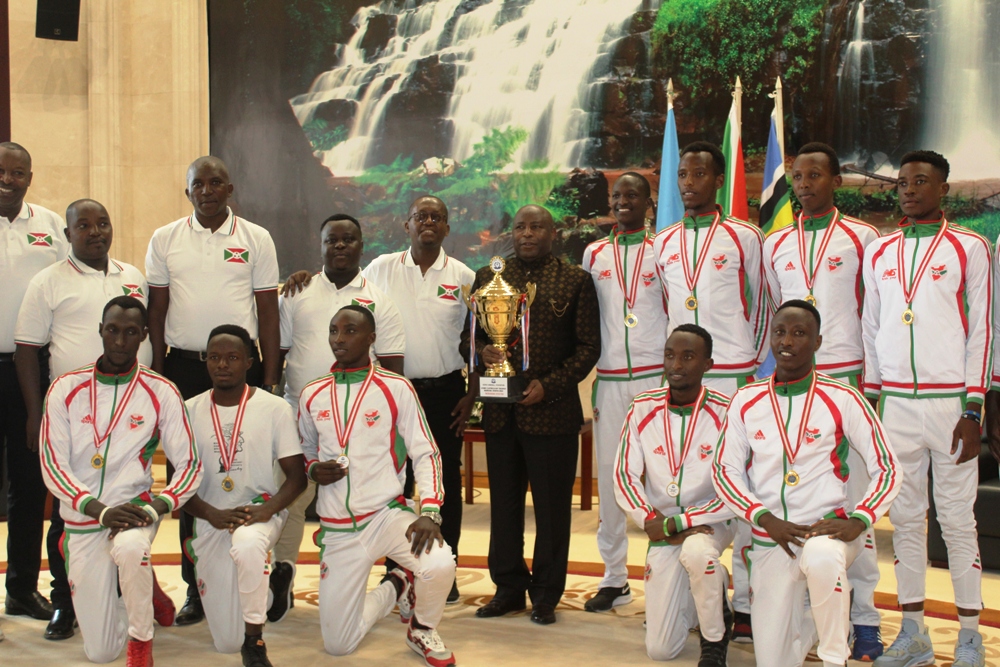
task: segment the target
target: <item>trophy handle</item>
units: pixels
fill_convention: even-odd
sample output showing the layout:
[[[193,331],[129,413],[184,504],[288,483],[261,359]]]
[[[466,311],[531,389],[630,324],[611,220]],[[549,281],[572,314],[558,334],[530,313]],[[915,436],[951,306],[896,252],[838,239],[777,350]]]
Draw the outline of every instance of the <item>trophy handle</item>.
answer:
[[[471,300],[471,284],[465,284],[461,286],[461,291],[463,300],[469,309],[472,310],[473,306]]]
[[[533,283],[526,283],[526,294],[525,309],[530,308],[530,307],[534,300],[536,295],[536,285]]]

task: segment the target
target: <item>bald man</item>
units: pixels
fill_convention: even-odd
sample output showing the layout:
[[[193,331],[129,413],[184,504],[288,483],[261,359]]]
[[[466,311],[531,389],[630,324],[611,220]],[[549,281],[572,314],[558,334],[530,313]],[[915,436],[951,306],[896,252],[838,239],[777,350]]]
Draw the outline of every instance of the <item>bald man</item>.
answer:
[[[205,351],[210,332],[218,325],[233,324],[244,327],[255,341],[251,351],[255,361],[248,372],[247,383],[271,391],[280,377],[278,294],[278,266],[274,242],[266,229],[235,215],[227,203],[235,190],[226,165],[218,157],[206,156],[196,160],[188,167],[186,194],[194,209],[191,214],[156,230],[151,238],[146,258],[146,274],[150,287],[149,310],[149,335],[153,350],[152,369],[175,382],[185,401],[213,387],[205,366]],[[178,625],[194,624],[204,618],[191,560],[182,559],[182,571],[187,587],[187,598],[176,619]],[[181,512],[181,540],[190,537],[191,517]]]
[[[497,587],[496,596],[476,613],[479,618],[496,617],[525,608],[525,591],[533,602],[531,621],[544,625],[556,622],[555,609],[565,588],[571,525],[571,504],[578,454],[578,433],[584,418],[577,385],[587,377],[600,356],[601,338],[597,293],[589,274],[553,255],[554,223],[550,212],[539,206],[526,206],[518,211],[513,222],[514,257],[508,260],[501,276],[522,293],[529,281],[538,289],[530,311],[529,358],[520,329],[514,330],[508,342],[508,359],[527,385],[519,403],[486,403],[481,423],[486,435],[487,462],[490,474],[491,512],[490,575]],[[525,493],[530,481],[536,526],[532,571],[525,564],[523,549]],[[481,328],[477,327],[474,349],[477,373],[485,372],[487,364],[502,363],[503,355]],[[473,292],[494,278],[490,266],[478,270]],[[462,336],[463,355],[469,353],[470,337],[467,325]],[[479,383],[471,381],[471,391],[477,391]]]

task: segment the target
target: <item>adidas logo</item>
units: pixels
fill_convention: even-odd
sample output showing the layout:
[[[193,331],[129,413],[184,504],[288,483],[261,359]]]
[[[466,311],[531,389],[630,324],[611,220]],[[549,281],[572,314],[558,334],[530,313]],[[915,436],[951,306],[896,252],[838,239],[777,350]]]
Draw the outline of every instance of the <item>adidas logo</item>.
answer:
[[[755,433],[754,438],[756,440],[761,441],[766,439],[766,437],[762,430],[759,430]]]
[[[664,456],[666,455],[665,451],[662,445],[660,445],[653,450],[653,453],[657,455]]]
[[[93,422],[92,417],[88,414],[83,417],[81,421],[82,424],[93,424]]]
[[[796,269],[795,265],[790,261],[786,264],[786,265],[784,269],[786,272],[789,271],[795,271]]]

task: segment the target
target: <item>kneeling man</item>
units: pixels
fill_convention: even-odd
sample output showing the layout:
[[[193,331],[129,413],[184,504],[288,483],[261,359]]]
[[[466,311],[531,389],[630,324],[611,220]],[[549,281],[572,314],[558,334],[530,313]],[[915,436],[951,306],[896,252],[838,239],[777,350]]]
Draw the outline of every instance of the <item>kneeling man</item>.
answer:
[[[440,509],[443,499],[440,456],[412,384],[402,376],[371,364],[369,351],[376,338],[374,315],[365,307],[350,304],[337,311],[329,325],[329,342],[336,360],[331,373],[305,386],[300,394],[298,423],[306,460],[306,473],[319,485],[317,507],[322,525],[315,540],[320,549],[319,617],[326,650],[333,655],[351,654],[374,624],[399,604],[401,620],[408,625],[407,644],[432,667],[456,665],[453,654],[447,649],[436,632],[455,574],[455,561],[440,533]],[[421,504],[421,516],[417,519],[403,495],[406,458],[411,458]],[[366,594],[366,584],[374,562],[385,555],[401,565],[385,577],[379,586]]]
[[[804,300],[790,300],[777,309],[770,328],[770,346],[777,365],[774,376],[742,387],[733,397],[714,463],[714,483],[722,501],[752,524],[753,544],[749,555],[751,610],[758,667],[787,667],[801,665],[818,637],[818,653],[825,667],[843,667],[849,657],[851,587],[846,572],[864,546],[864,534],[886,512],[898,492],[902,475],[877,414],[856,389],[814,371],[814,356],[821,343],[819,311]],[[848,499],[848,480],[853,472],[848,465],[848,447],[859,451],[871,478],[861,502],[854,506]],[[812,616],[805,614],[807,593]]]
[[[224,653],[241,652],[244,667],[271,667],[262,635],[267,610],[269,554],[280,534],[287,515],[286,508],[306,487],[302,452],[291,407],[282,398],[247,385],[247,373],[253,363],[253,342],[247,330],[237,325],[221,325],[212,330],[207,343],[206,364],[214,388],[186,401],[202,461],[208,462],[198,491],[185,508],[194,518],[193,536],[185,546],[189,557],[194,561],[202,604],[217,650]],[[286,476],[279,489],[275,485],[272,470],[276,461]]]
[[[42,417],[40,457],[46,486],[60,502],[60,512],[66,526],[63,545],[76,615],[80,626],[86,655],[95,663],[115,661],[128,638],[127,667],[152,667],[153,623],[153,577],[150,549],[161,517],[180,507],[196,492],[202,471],[184,404],[174,384],[137,362],[137,354],[148,333],[146,307],[134,297],[118,296],[107,303],[99,327],[104,353],[96,362],[56,378],[49,390]],[[154,497],[151,458],[160,444],[175,469],[166,488]],[[127,628],[118,612],[119,588],[127,617]]]
[[[699,667],[725,667],[732,617],[727,597],[728,575],[718,555],[733,541],[737,521],[730,510],[719,500],[712,482],[712,457],[726,414],[729,398],[702,385],[703,376],[712,366],[712,338],[706,330],[694,324],[681,324],[668,337],[664,351],[664,369],[668,387],[642,392],[635,397],[626,416],[615,467],[615,492],[618,503],[650,537],[645,572],[647,654],[654,660],[672,660],[682,651],[690,628],[699,625],[701,634],[701,656]]]

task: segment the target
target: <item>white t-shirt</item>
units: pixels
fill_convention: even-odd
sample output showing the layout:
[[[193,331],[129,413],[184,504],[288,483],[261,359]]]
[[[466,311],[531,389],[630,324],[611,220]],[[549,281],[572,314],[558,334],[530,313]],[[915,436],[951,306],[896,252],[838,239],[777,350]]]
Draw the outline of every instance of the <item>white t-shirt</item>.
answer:
[[[21,212],[12,222],[0,216],[0,319],[0,353],[10,353],[15,351],[15,326],[22,301],[30,281],[41,270],[67,257],[69,246],[65,236],[65,222],[58,214],[39,206],[22,203]]]
[[[281,398],[260,390],[254,391],[245,408],[235,456],[228,473],[222,467],[219,447],[211,414],[211,389],[190,399],[186,403],[204,470],[197,494],[202,500],[216,508],[227,509],[261,500],[260,495],[274,496],[278,489],[273,476],[273,464],[279,459],[302,454],[294,415],[290,406]],[[227,443],[231,442],[238,406],[216,406],[223,435]],[[234,489],[227,493],[221,485],[228,475],[234,483]]]
[[[215,233],[201,225],[193,214],[157,229],[151,238],[146,258],[146,275],[152,287],[169,287],[170,299],[165,326],[165,342],[171,347],[192,351],[205,351],[211,329],[223,324],[235,324],[244,327],[255,340],[259,334],[254,293],[276,290],[279,276],[275,246],[269,232],[262,227],[236,216],[229,209],[229,218]]]
[[[403,322],[399,310],[387,295],[359,272],[355,278],[340,290],[331,282],[324,272],[320,271],[304,290],[291,297],[281,296],[279,300],[281,350],[287,350],[285,374],[285,399],[297,409],[299,396],[303,387],[310,382],[329,373],[335,361],[329,342],[329,325],[332,318],[340,308],[352,304],[365,306],[372,310],[375,319],[377,335],[372,357],[403,356],[407,350]]]
[[[422,275],[419,265],[414,263],[409,250],[380,256],[372,261],[363,272],[364,276],[389,296],[402,315],[406,336],[410,340],[421,340],[421,345],[411,345],[404,359],[404,375],[411,379],[440,377],[464,368],[465,363],[459,351],[459,340],[469,312],[460,292],[463,285],[472,286],[476,273],[458,260],[448,257],[442,249],[427,273]]]
[[[113,298],[120,296],[133,296],[147,306],[147,284],[141,272],[132,265],[109,259],[107,274],[91,268],[70,254],[68,258],[41,271],[30,282],[17,318],[15,336],[17,344],[39,347],[51,342],[50,380],[91,363],[103,354],[103,343],[98,331],[105,305]],[[139,347],[138,358],[140,364],[148,365],[153,357],[149,338]]]

